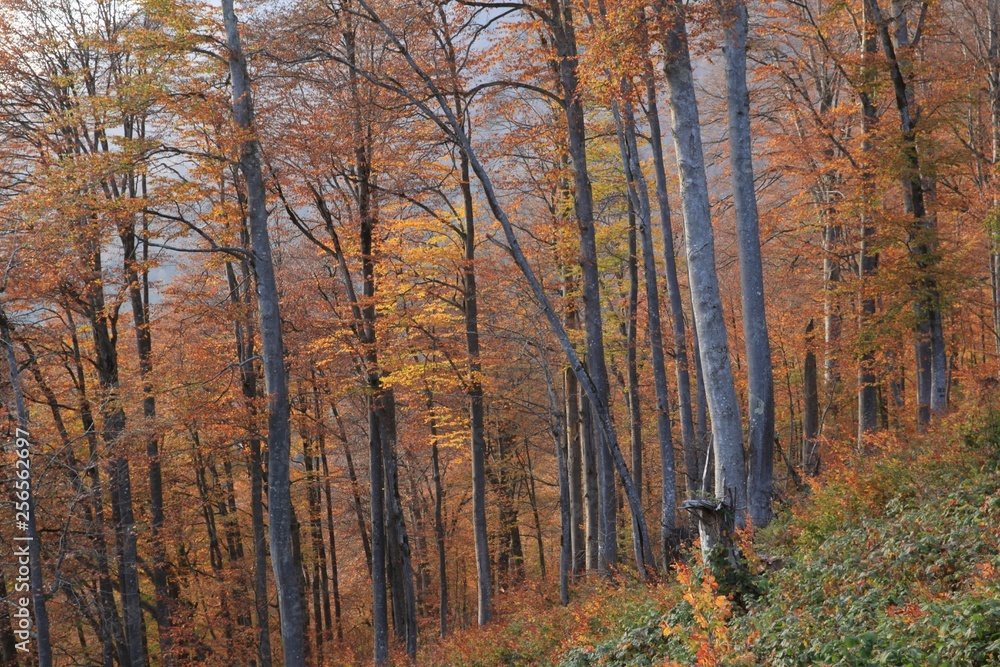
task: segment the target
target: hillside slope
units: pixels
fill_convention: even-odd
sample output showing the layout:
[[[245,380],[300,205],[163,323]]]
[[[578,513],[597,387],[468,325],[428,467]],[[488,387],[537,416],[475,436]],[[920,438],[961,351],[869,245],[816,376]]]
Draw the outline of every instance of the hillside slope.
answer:
[[[622,633],[592,647],[575,648],[562,657],[561,667],[673,665],[903,665],[1000,665],[1000,477],[997,466],[1000,438],[1000,419],[995,415],[979,421],[976,428],[941,428],[940,433],[907,446],[889,441],[878,455],[840,452],[838,463],[808,497],[756,540],[756,550],[768,554],[767,562],[748,549],[754,583],[761,593],[738,610],[696,566],[680,568],[677,576],[682,600],[661,612],[654,611]]]

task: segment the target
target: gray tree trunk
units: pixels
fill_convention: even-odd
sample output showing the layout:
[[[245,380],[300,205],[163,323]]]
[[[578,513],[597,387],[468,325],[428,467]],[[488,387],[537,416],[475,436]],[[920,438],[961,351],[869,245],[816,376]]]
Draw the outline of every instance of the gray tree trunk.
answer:
[[[870,293],[870,284],[878,268],[878,256],[872,248],[876,230],[873,224],[873,212],[866,208],[862,211],[861,230],[861,244],[858,262],[860,272],[862,296],[860,304],[858,326],[863,347],[859,357],[858,372],[858,445],[863,448],[867,435],[878,429],[878,382],[875,370],[875,352],[870,331],[876,311],[875,295]],[[862,174],[864,201],[871,201],[874,196],[874,176],[870,162],[872,146],[870,135],[874,130],[877,122],[877,110],[866,90],[859,95],[862,115],[862,153],[865,169]],[[872,60],[878,48],[870,18],[870,12],[865,8],[865,20],[861,51],[863,65],[867,70],[873,66]]]
[[[713,232],[697,104],[688,48],[683,5],[677,0],[668,0],[664,8],[671,22],[671,29],[664,35],[665,71],[672,122],[672,130],[680,175],[680,187],[683,207],[688,269],[709,413],[711,418],[715,455],[715,493],[734,513],[737,525],[744,524],[747,507],[747,476],[744,457],[740,411],[734,382],[715,261]]]
[[[599,494],[597,474],[597,452],[590,400],[581,387],[579,396],[584,477],[585,531],[586,551],[585,555],[586,569],[590,572],[597,572],[599,565]]]
[[[652,151],[656,193],[666,271],[666,280],[674,340],[674,355],[677,379],[679,408],[685,469],[685,485],[688,496],[692,497],[699,491],[701,472],[699,463],[701,458],[699,439],[695,429],[693,413],[683,300],[678,279],[662,141],[662,137],[652,63],[648,61],[649,70],[646,75],[646,113]]]
[[[643,450],[641,412],[637,359],[638,287],[638,272],[636,218],[634,202],[629,197],[628,204],[628,252],[627,269],[629,278],[627,304],[627,313],[625,325],[626,347],[627,402],[629,412],[631,467],[633,482],[639,491],[641,500]],[[633,519],[633,532],[636,524]]]
[[[639,159],[634,114],[631,103],[627,102],[624,107],[624,118],[620,117],[616,104],[612,109],[618,122],[621,153],[631,200],[638,216],[643,258],[644,282],[647,305],[648,331],[656,400],[657,431],[661,466],[661,508],[660,517],[662,566],[667,569],[676,556],[679,544],[676,528],[676,474],[669,411],[669,402],[662,334],[655,254],[653,244],[651,207],[646,178],[642,171]],[[690,417],[690,404],[687,412]]]
[[[883,16],[878,0],[866,0],[888,67],[900,123],[903,142],[903,190],[904,210],[913,216],[913,224],[908,232],[909,240],[920,274],[914,286],[917,293],[914,306],[917,314],[916,349],[918,381],[918,425],[929,423],[931,414],[944,412],[947,407],[947,364],[940,310],[940,294],[935,269],[936,223],[933,214],[929,214],[926,207],[926,190],[922,179],[920,157],[916,139],[917,113],[914,90],[903,74],[904,67],[897,57],[897,45],[894,41],[889,20]],[[901,49],[909,46],[904,14],[900,14],[897,19],[896,39]]]
[[[290,417],[278,294],[267,224],[266,196],[256,139],[249,139],[241,146],[240,165],[246,186],[250,235],[255,273],[262,356],[268,402],[268,508],[271,557],[277,591],[284,662],[284,667],[305,667],[303,620],[298,578],[291,547],[290,446]],[[237,125],[244,131],[253,131],[254,119],[249,75],[232,0],[221,0],[226,33],[233,92],[233,114]]]
[[[12,325],[0,307],[0,335],[5,351],[17,418],[17,427],[15,435],[16,461],[24,461],[25,465],[14,465],[15,506],[19,515],[22,502],[27,516],[25,535],[27,543],[12,541],[15,551],[19,551],[18,547],[27,546],[29,575],[35,636],[35,645],[39,667],[52,667],[53,661],[49,622],[42,569],[41,542],[38,531],[31,464],[29,421],[20,379],[20,368],[18,364],[11,334]]]
[[[432,476],[433,476],[435,503],[435,532],[437,547],[438,573],[439,583],[439,634],[441,639],[446,638],[448,630],[448,588],[444,517],[443,505],[444,499],[444,490],[441,472],[438,442],[436,426],[432,415],[430,419]],[[429,394],[428,401],[428,408],[433,409],[433,404]]]
[[[572,560],[571,569],[574,574],[582,573],[586,567],[586,546],[584,529],[583,452],[581,441],[579,386],[571,370],[567,368],[564,372],[564,393],[567,455],[570,513],[570,536]]]
[[[594,406],[609,406],[609,387],[604,348],[599,275],[598,271],[593,198],[586,157],[586,134],[583,104],[579,93],[577,44],[571,4],[565,0],[549,0],[550,26],[557,54],[567,127],[568,147],[573,166],[574,178],[574,206],[579,227],[582,289],[588,370],[597,392]],[[613,569],[617,564],[617,536],[614,527],[615,504],[614,480],[610,458],[609,445],[605,438],[597,436],[596,451],[600,472],[598,480],[601,523],[610,525],[607,529],[600,529],[599,550],[599,564]],[[609,465],[600,466],[605,460]]]
[[[254,561],[254,607],[257,623],[257,655],[260,667],[271,667],[271,653],[269,611],[267,588],[267,541],[264,517],[264,478],[261,439],[254,434],[249,440],[249,469],[251,485],[250,498]],[[237,359],[240,365],[241,389],[248,410],[255,415],[258,391],[256,370],[254,364],[254,338],[250,320],[241,318],[235,322],[235,336]],[[242,293],[232,264],[227,262],[227,277],[230,289],[230,300],[237,308],[248,305],[251,297],[249,290],[250,281],[250,268],[242,261],[240,266],[245,287]],[[248,235],[243,231],[244,247],[248,246]]]
[[[820,411],[819,402],[817,356],[813,347],[815,338],[814,322],[811,318],[806,328],[806,341],[807,349],[804,362],[803,377],[803,436],[801,456],[801,464],[803,471],[806,475],[814,475],[818,466],[818,457],[819,415]]]
[[[748,22],[745,0],[723,0],[723,51],[726,63],[726,87],[732,184],[740,268],[742,311],[748,372],[749,425],[747,434],[749,457],[748,499],[750,514],[755,527],[764,527],[770,522],[772,515],[774,428],[774,396],[771,354],[766,318],[760,234],[753,168],[752,142],[746,69]]]
[[[468,156],[460,149],[461,181],[465,222],[464,239],[463,295],[469,375],[468,386],[473,470],[473,516],[477,570],[478,608],[478,622],[480,626],[487,624],[492,617],[492,583],[486,513],[485,445],[483,388],[480,380],[481,370],[478,324],[478,305],[475,266],[475,224]]]
[[[164,666],[169,667],[175,663],[171,625],[172,606],[176,601],[171,599],[168,577],[169,566],[162,534],[164,521],[163,488],[158,436],[154,432],[147,437],[146,444],[150,501],[150,517],[152,560],[151,577],[153,581],[156,601],[156,617],[158,628],[161,654]],[[148,276],[144,270],[140,271],[137,241],[134,226],[122,230],[120,235],[124,253],[125,271],[129,286],[129,291],[143,393],[143,416],[151,428],[156,418],[156,404],[151,377],[153,369],[152,360],[152,343],[148,296]]]

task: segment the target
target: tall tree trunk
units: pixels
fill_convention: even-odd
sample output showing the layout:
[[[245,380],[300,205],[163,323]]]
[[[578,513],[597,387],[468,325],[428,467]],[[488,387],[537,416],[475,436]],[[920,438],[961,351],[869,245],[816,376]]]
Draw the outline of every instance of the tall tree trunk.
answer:
[[[679,542],[676,532],[676,477],[673,444],[669,413],[669,402],[665,362],[663,348],[655,253],[653,245],[652,214],[647,182],[640,165],[634,113],[630,102],[626,102],[624,109],[624,123],[619,117],[621,151],[631,199],[638,214],[644,271],[644,285],[647,303],[648,331],[656,399],[657,430],[661,464],[661,553],[663,565],[666,569],[676,556]],[[690,418],[690,404],[687,412]]]
[[[158,435],[154,432],[147,436],[146,445],[150,502],[150,518],[152,559],[151,576],[153,581],[156,600],[155,613],[159,632],[160,650],[164,666],[169,667],[174,664],[171,612],[176,601],[172,600],[168,580],[169,567],[162,535],[164,521],[163,486]],[[138,246],[134,226],[121,230],[120,236],[125,256],[125,271],[129,286],[129,291],[143,393],[143,416],[151,429],[156,417],[156,403],[151,379],[152,369],[152,342],[148,295],[148,274],[145,268],[139,268]]]
[[[527,468],[527,489],[529,501],[532,512],[536,530],[536,541],[538,552],[539,566],[541,578],[544,581],[547,575],[544,545],[543,538],[543,529],[538,508],[538,502],[535,481],[535,473],[531,457],[530,448],[530,441],[526,438],[524,439],[525,453],[525,460]]]
[[[709,421],[707,398],[703,369],[701,363],[700,348],[696,321],[692,318],[692,326],[693,352],[696,377],[696,389],[697,423],[699,487],[701,493],[714,493],[714,475],[708,475],[708,471],[714,467],[713,442]],[[693,312],[693,297],[692,299],[692,314]]]
[[[492,615],[492,585],[486,515],[485,445],[483,391],[480,377],[481,373],[480,350],[478,327],[478,300],[475,269],[475,224],[468,158],[464,151],[460,149],[461,177],[461,186],[465,224],[464,233],[463,296],[469,374],[468,385],[473,471],[473,517],[477,571],[478,605],[478,623],[482,626],[489,622]]]
[[[700,487],[701,472],[700,467],[700,439],[696,433],[692,409],[691,387],[687,351],[685,317],[677,271],[663,150],[661,129],[651,60],[646,61],[646,114],[652,150],[656,192],[666,271],[666,280],[674,340],[674,356],[677,378],[679,407],[684,457],[686,490],[689,497],[696,495]]]
[[[336,626],[337,641],[343,641],[342,614],[342,608],[339,584],[339,573],[337,555],[337,547],[333,509],[331,476],[326,449],[326,443],[322,428],[319,433],[318,440],[322,468],[324,497],[326,505],[326,520],[329,539],[330,565],[330,578],[332,583],[333,603],[333,620]],[[318,396],[318,389],[314,389],[314,409],[318,419],[322,411]],[[325,612],[329,612],[329,602],[327,598]]]
[[[314,616],[314,641],[316,645],[316,663],[323,664],[323,643],[332,640],[332,618],[329,588],[329,573],[327,567],[327,551],[322,532],[322,486],[319,479],[320,469],[320,458],[313,448],[318,445],[321,428],[319,420],[315,421],[316,429],[308,426],[310,402],[305,395],[300,393],[299,397],[301,406],[302,416],[299,430],[306,476],[309,530],[312,552],[312,597]],[[321,450],[325,450],[325,446],[319,445]]]
[[[734,382],[714,255],[714,240],[697,105],[687,39],[683,5],[677,0],[668,0],[664,8],[671,22],[671,28],[664,37],[665,70],[672,121],[672,128],[679,168],[689,274],[701,363],[704,373],[708,407],[712,424],[715,460],[715,493],[733,514],[737,525],[743,525],[747,508],[747,477],[744,458],[740,412]],[[709,551],[713,548],[713,532],[702,522],[703,548]]]
[[[579,412],[580,416],[584,475],[584,493],[585,513],[586,569],[590,572],[597,572],[599,562],[599,495],[597,475],[597,456],[590,399],[583,392],[581,387],[579,400],[580,404]]]
[[[903,142],[903,190],[904,210],[913,217],[913,223],[908,232],[908,243],[920,274],[915,285],[915,309],[917,317],[916,350],[918,381],[918,425],[929,424],[931,413],[943,413],[947,407],[947,366],[940,310],[940,295],[933,256],[936,244],[936,225],[933,214],[929,214],[926,207],[926,191],[922,179],[920,157],[916,139],[917,110],[912,85],[906,81],[888,21],[883,15],[878,0],[865,0],[876,28],[892,82]],[[899,49],[909,49],[904,13],[897,17],[897,38]]]
[[[996,169],[1000,161],[1000,0],[987,0],[987,8],[988,36],[987,43],[988,67],[988,87],[990,111],[991,150],[990,164],[993,169],[993,194],[992,203],[995,211],[1000,204],[996,182]],[[990,229],[991,239],[990,266],[992,282],[994,343],[998,357],[1000,357],[1000,229],[995,221]]]
[[[446,532],[444,522],[444,489],[440,464],[440,460],[436,422],[433,415],[433,403],[430,393],[428,399],[428,408],[431,412],[430,421],[432,474],[434,486],[435,504],[434,514],[435,518],[435,532],[437,547],[438,573],[439,583],[439,634],[441,639],[445,639],[448,632],[448,584],[446,554]]]
[[[23,564],[22,554],[27,553],[36,649],[39,667],[52,667],[53,658],[48,615],[42,568],[41,539],[38,532],[31,459],[31,436],[29,430],[29,418],[20,381],[20,370],[13,344],[11,333],[12,325],[4,311],[0,307],[0,340],[4,346],[17,419],[17,425],[15,441],[16,460],[13,486],[16,490],[14,494],[17,515],[26,514],[25,535],[12,537],[13,551],[18,557],[18,561]]]
[[[554,423],[553,436],[556,440],[556,447],[560,501],[560,526],[561,530],[559,582],[560,590],[560,602],[563,607],[567,606],[569,602],[569,583],[570,573],[574,568],[574,555],[572,551],[571,526],[572,517],[571,512],[570,489],[568,465],[566,454],[570,449],[567,442],[568,434],[563,421],[565,416],[558,410],[559,404],[549,381],[550,393],[550,399],[553,404]]]
[[[877,109],[866,90],[861,92],[860,99],[862,122],[862,154],[864,165],[862,188],[863,200],[860,255],[858,260],[861,282],[861,299],[858,324],[862,347],[858,368],[858,445],[863,449],[867,435],[878,429],[878,381],[875,371],[874,336],[871,330],[876,310],[876,301],[870,284],[875,275],[878,265],[878,255],[872,247],[876,231],[874,224],[872,207],[875,186],[871,153],[873,147],[871,135],[877,124]],[[867,72],[873,65],[872,60],[878,48],[869,10],[865,6],[862,46],[862,62]]]
[[[637,356],[638,338],[637,334],[638,314],[638,271],[636,227],[636,208],[631,198],[628,201],[628,258],[627,262],[628,284],[627,311],[625,324],[626,343],[627,399],[630,421],[630,440],[632,475],[633,482],[639,490],[641,499],[642,481],[642,467],[643,451],[641,413]]]
[[[266,390],[268,397],[268,501],[270,551],[278,598],[284,667],[305,667],[305,644],[298,577],[291,548],[290,443],[290,418],[278,292],[267,225],[266,196],[256,138],[249,138],[241,145],[240,166],[245,182],[248,203],[250,235],[256,280],[258,312]],[[232,0],[221,0],[229,54],[229,64],[233,90],[233,113],[237,126],[247,133],[254,130],[254,117],[249,77]]]
[[[271,653],[269,611],[267,588],[267,541],[264,517],[264,475],[261,438],[254,432],[249,439],[248,466],[251,485],[250,498],[254,561],[254,607],[257,624],[257,657],[260,667],[271,667]],[[242,315],[237,318],[234,328],[237,357],[240,366],[242,394],[251,417],[256,415],[255,402],[258,394],[257,375],[253,360],[255,356],[252,325],[248,316]],[[240,265],[245,286],[241,292],[232,263],[226,265],[231,303],[237,308],[249,306],[250,297],[250,269],[244,261]],[[243,231],[244,248],[248,246],[248,234]]]
[[[583,486],[584,470],[584,451],[582,445],[582,435],[580,405],[580,391],[578,383],[571,369],[565,369],[564,374],[564,392],[566,435],[566,460],[569,490],[570,516],[570,532],[569,536],[572,559],[571,567],[572,573],[577,574],[584,572],[586,568],[586,542],[584,528],[584,490]],[[567,329],[574,329],[575,311],[573,311],[573,321],[567,316]]]
[[[721,0],[723,9],[723,51],[726,63],[726,88],[732,185],[740,269],[742,311],[748,375],[749,422],[747,440],[749,455],[748,501],[751,518],[755,527],[765,527],[772,518],[774,427],[774,394],[771,352],[766,319],[759,221],[755,190],[748,88],[746,78],[748,15],[745,0]]]
[[[564,424],[566,431],[566,460],[569,489],[570,532],[569,536],[572,561],[571,566],[573,574],[582,574],[587,568],[587,545],[584,524],[584,458],[580,406],[581,388],[571,368],[563,370],[563,398],[565,407]],[[570,266],[564,264],[562,268],[563,278],[562,295],[566,301],[563,323],[566,330],[573,331],[579,330],[579,315],[576,303],[575,289],[577,282]],[[572,196],[567,178],[560,178],[560,190],[563,201],[569,201]],[[568,156],[563,155],[563,168],[568,165]]]
[[[801,458],[802,471],[807,475],[815,475],[818,467],[818,458],[817,453],[819,430],[819,399],[817,357],[813,346],[815,338],[814,331],[814,320],[810,319],[806,328],[806,343],[807,349],[804,362],[803,379],[803,436]]]

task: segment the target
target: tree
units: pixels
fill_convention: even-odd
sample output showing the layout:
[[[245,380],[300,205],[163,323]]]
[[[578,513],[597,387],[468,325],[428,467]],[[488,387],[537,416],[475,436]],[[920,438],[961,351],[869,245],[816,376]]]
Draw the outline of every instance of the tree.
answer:
[[[262,355],[268,403],[268,502],[270,553],[278,594],[284,664],[290,667],[305,665],[305,649],[299,583],[292,552],[290,480],[289,475],[290,443],[290,414],[287,379],[285,372],[278,287],[275,278],[267,220],[266,196],[257,140],[254,136],[254,113],[248,68],[243,52],[238,23],[232,0],[224,0],[222,7],[233,91],[233,114],[237,127],[246,134],[242,142],[239,164],[245,183],[248,206],[248,219],[255,277]]]

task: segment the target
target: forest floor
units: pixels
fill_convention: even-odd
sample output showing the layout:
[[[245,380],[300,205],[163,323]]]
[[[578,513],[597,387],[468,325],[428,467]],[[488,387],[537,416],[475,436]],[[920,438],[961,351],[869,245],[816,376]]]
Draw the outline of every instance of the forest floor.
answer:
[[[880,665],[919,666],[1000,665],[1000,412],[952,417],[928,436],[883,439],[863,455],[850,446],[827,445],[824,474],[782,507],[774,524],[741,543],[750,571],[742,585],[745,595],[727,595],[703,569],[696,548],[659,586],[649,587],[622,578],[614,585],[582,584],[575,586],[570,606],[560,607],[552,585],[515,590],[501,596],[497,619],[488,629],[464,631],[421,654],[420,664],[465,666],[548,665],[563,667],[717,666]]]

